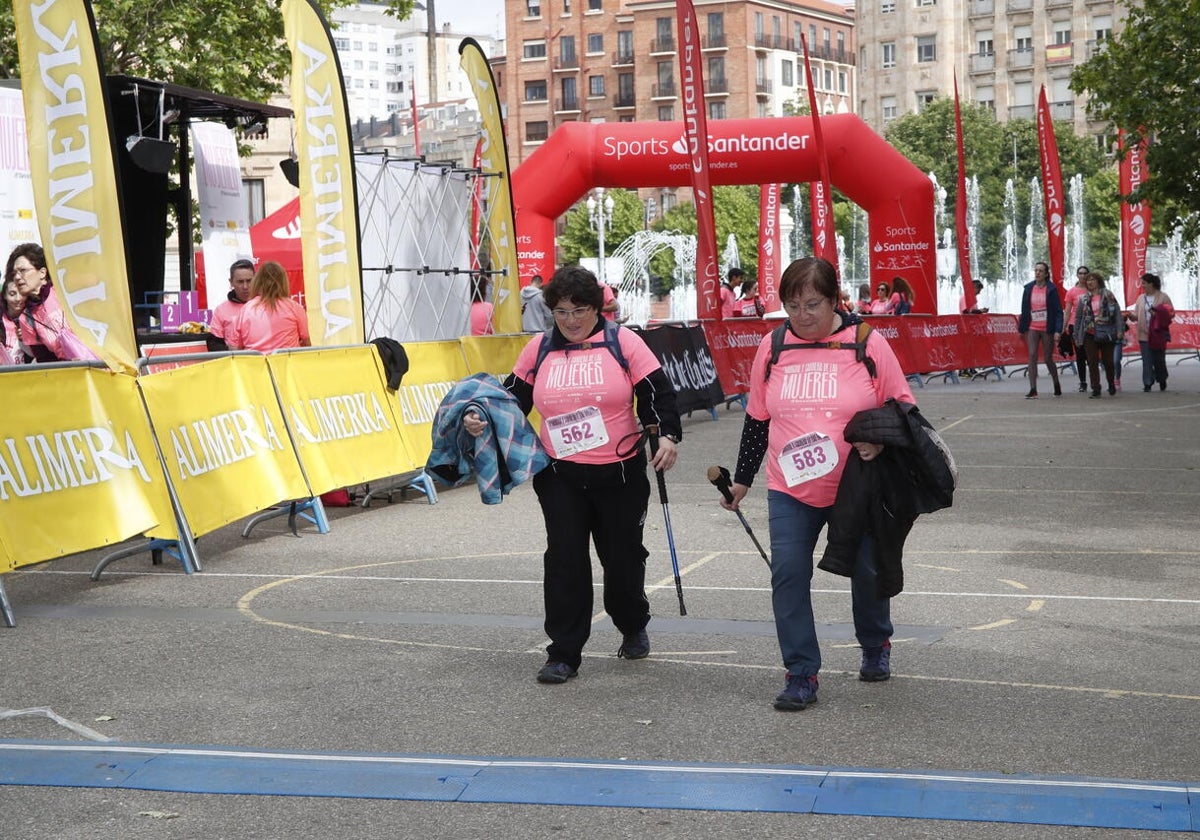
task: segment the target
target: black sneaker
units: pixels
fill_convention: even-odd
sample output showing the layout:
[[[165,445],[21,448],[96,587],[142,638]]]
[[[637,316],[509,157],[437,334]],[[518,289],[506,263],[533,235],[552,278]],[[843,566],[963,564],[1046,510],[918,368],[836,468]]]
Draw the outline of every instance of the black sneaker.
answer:
[[[1055,383],[1054,388],[1054,396],[1058,397],[1062,395],[1062,391],[1060,383]]]
[[[577,675],[577,669],[563,662],[549,660],[539,671],[536,678],[539,683],[552,684],[561,684]]]
[[[860,671],[860,681],[887,681],[890,677],[890,654],[891,644],[889,640],[879,647],[863,647]]]
[[[634,633],[624,634],[622,644],[617,653],[618,658],[633,660],[646,658],[650,652],[650,644],[646,630],[642,629]]]
[[[804,710],[807,706],[817,702],[818,677],[814,676],[794,675],[788,673],[784,690],[775,698],[774,709],[782,711],[791,711]]]
[[[1086,393],[1087,389],[1087,386],[1085,382],[1081,382],[1078,389],[1078,393]]]

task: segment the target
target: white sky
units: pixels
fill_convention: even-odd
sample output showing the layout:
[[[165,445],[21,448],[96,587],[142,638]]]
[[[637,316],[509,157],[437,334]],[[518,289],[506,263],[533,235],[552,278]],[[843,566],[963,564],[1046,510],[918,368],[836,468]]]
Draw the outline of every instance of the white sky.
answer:
[[[489,35],[500,38],[504,38],[504,0],[434,0],[436,21],[440,30],[446,23],[451,23],[451,30],[456,33]],[[414,20],[424,17],[424,13],[418,10],[413,16]]]

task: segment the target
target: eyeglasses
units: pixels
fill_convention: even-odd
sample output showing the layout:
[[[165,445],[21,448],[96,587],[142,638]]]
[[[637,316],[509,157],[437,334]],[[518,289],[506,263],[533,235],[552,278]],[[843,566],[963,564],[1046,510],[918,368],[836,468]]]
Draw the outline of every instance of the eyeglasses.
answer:
[[[39,271],[42,269],[32,266],[28,266],[24,267],[14,267],[14,272],[23,276],[31,272]]]
[[[560,320],[581,319],[594,312],[595,308],[588,306],[571,309],[556,308],[551,311],[555,318]]]
[[[826,299],[821,299],[804,304],[797,301],[787,302],[784,303],[784,309],[790,315],[794,315],[803,310],[804,314],[813,315],[817,314],[826,303]]]

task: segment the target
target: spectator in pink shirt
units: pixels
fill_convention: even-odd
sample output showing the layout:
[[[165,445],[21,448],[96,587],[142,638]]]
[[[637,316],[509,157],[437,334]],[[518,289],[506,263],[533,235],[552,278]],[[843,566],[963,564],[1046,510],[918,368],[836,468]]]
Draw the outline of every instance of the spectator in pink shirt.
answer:
[[[251,284],[251,300],[243,306],[233,326],[226,330],[225,342],[231,349],[250,349],[265,353],[278,349],[311,346],[306,310],[290,297],[287,273],[278,262],[269,261],[263,263],[255,274]]]
[[[494,305],[487,300],[489,284],[488,278],[484,275],[471,278],[472,290],[472,301],[470,309],[470,329],[472,335],[494,335],[493,317],[494,313]]]
[[[254,263],[248,259],[239,259],[230,265],[229,278],[230,290],[227,294],[227,299],[213,308],[209,329],[211,335],[223,339],[236,321],[243,307],[251,298],[251,286],[255,273]]]
[[[887,283],[881,281],[876,288],[876,297],[871,301],[867,314],[875,315],[892,314],[894,307],[891,298],[890,289]]]

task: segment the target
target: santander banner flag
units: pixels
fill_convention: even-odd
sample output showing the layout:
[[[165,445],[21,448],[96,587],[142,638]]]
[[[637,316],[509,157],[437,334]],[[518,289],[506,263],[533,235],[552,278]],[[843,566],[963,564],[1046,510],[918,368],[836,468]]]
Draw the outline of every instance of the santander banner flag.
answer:
[[[781,264],[779,219],[780,199],[780,183],[772,183],[760,185],[760,218],[758,252],[758,266],[759,296],[767,312],[774,312],[782,307],[778,295],[778,285],[782,271]]]
[[[1049,260],[1052,279],[1058,290],[1061,299],[1064,294],[1063,281],[1065,274],[1064,219],[1063,191],[1060,160],[1046,96],[1044,86],[1040,88],[1037,115],[1037,128],[1042,177],[1043,197],[1048,237]]]
[[[963,132],[956,76],[954,82],[954,97],[957,161],[956,196],[955,216],[956,226],[956,240],[961,279],[964,287],[964,300],[967,309],[976,309],[976,298],[971,268],[969,232],[967,222],[967,197]]]
[[[682,84],[681,90],[684,112],[684,125],[697,218],[697,242],[696,273],[698,318],[721,318],[718,302],[719,275],[716,258],[717,250],[708,157],[708,135],[702,74],[703,61],[700,35],[692,0],[676,0],[677,20],[681,47],[679,55]]]
[[[1146,256],[1151,224],[1151,208],[1147,202],[1141,201],[1133,204],[1123,201],[1121,205],[1120,241],[1121,245],[1121,263],[1126,305],[1135,300],[1140,291],[1140,277],[1146,270]],[[1119,178],[1119,192],[1124,197],[1132,193],[1150,176],[1145,161],[1146,144],[1144,140],[1134,145],[1128,145],[1123,130],[1119,134],[1120,159]]]

